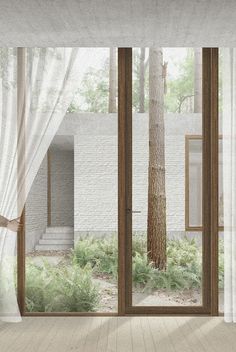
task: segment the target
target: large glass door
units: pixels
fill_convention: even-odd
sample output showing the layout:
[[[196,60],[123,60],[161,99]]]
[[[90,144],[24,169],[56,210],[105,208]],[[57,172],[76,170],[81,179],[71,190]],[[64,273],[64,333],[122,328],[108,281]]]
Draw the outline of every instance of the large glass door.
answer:
[[[77,73],[78,86],[61,124],[52,141],[49,150],[42,163],[35,179],[25,206],[25,251],[19,255],[24,256],[24,313],[28,315],[47,314],[69,315],[74,314],[115,314],[117,310],[118,293],[117,276],[118,265],[117,232],[117,159],[118,149],[117,126],[117,48],[78,48]],[[48,52],[46,58],[43,49],[27,49],[28,69],[29,80],[33,75],[30,70],[33,64],[30,59],[38,53],[41,78],[51,62],[51,56],[56,56],[58,60],[62,60],[60,55],[63,50],[55,48]],[[37,96],[37,91],[32,89],[31,94]],[[51,108],[49,95],[47,108]],[[51,96],[55,92],[51,88]]]
[[[211,74],[206,55],[208,48],[203,56],[202,48],[134,48],[132,52],[132,123],[127,123],[127,172],[126,247],[126,313],[190,313],[210,313],[212,293],[215,275],[211,270],[213,263],[213,255],[212,246],[215,242],[214,218],[210,218],[211,198],[217,192],[209,178],[215,165],[212,164],[213,146],[209,144],[213,137],[212,119],[217,117],[208,106],[210,99],[217,105],[216,97],[210,97],[208,87],[205,82]],[[203,100],[202,88],[205,92]]]
[[[18,271],[19,281],[18,291],[24,299],[21,309],[24,314],[119,314],[218,314],[218,269],[217,265],[218,207],[218,132],[217,124],[218,60],[218,49],[182,48],[119,48],[117,71],[115,63],[116,51],[112,49],[95,49],[98,55],[95,67],[85,60],[84,64],[88,70],[83,70],[75,98],[68,109],[61,127],[51,144],[49,157],[44,160],[27,201],[25,212],[25,235],[19,236],[18,254],[21,264]],[[92,62],[96,55],[90,55]],[[41,199],[40,205],[35,199]]]

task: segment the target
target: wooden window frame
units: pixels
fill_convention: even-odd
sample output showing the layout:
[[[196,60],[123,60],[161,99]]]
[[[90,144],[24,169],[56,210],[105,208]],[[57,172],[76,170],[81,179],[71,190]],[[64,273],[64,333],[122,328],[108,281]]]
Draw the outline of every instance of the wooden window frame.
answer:
[[[189,215],[190,204],[189,200],[190,184],[189,186],[190,174],[190,166],[189,157],[190,155],[189,144],[191,140],[201,140],[202,142],[202,135],[196,134],[197,135],[190,134],[192,135],[185,135],[185,231],[190,232],[202,232],[203,227],[201,226],[190,226]],[[218,226],[218,231],[224,231],[224,226]],[[219,135],[219,140],[222,140],[222,135]]]
[[[203,263],[205,270],[203,274],[203,284],[204,288],[202,298],[203,306],[155,307],[148,307],[132,306],[132,257],[131,253],[132,245],[132,48],[118,48],[118,55],[118,248],[119,252],[118,265],[118,313],[77,313],[62,312],[44,313],[31,313],[25,311],[25,228],[18,234],[18,299],[22,316],[100,316],[145,315],[218,315],[218,48],[203,48],[202,52],[203,58],[203,192],[204,196],[203,207],[203,255]],[[19,74],[25,74],[25,48],[18,48],[18,54]],[[18,83],[18,90],[23,87]],[[24,220],[24,211],[22,219]]]

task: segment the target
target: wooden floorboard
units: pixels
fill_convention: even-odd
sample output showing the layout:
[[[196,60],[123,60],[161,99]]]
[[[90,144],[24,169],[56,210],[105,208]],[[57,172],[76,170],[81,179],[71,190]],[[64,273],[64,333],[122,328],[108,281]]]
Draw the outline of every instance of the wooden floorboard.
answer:
[[[152,352],[157,351],[180,352],[222,352],[236,351],[236,324],[225,324],[222,317],[36,317],[28,317],[23,319],[23,323],[10,324],[0,323],[0,352],[65,352],[70,351],[95,352]]]

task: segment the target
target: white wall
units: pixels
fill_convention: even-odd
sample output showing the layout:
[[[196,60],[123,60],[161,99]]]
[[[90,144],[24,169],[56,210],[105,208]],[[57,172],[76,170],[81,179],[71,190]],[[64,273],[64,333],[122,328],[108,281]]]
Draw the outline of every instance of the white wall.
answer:
[[[117,114],[75,114],[70,117],[75,133],[75,215],[74,223],[76,233],[96,232],[100,233],[117,231],[117,192],[118,182],[117,155],[118,151],[117,140]],[[167,208],[167,231],[172,232],[178,232],[185,231],[185,135],[201,134],[201,114],[182,115],[178,114],[169,114],[165,117],[166,135],[165,139],[166,161],[166,186]],[[145,231],[147,220],[148,140],[148,114],[134,114],[133,119],[133,209],[142,212],[133,215],[133,231]],[[69,116],[59,132],[68,130]]]
[[[74,222],[75,236],[91,232],[98,234],[117,232],[118,182],[118,135],[117,114],[67,114],[57,134],[59,136],[74,136]],[[185,232],[185,135],[201,135],[201,114],[167,114],[165,119],[166,183],[167,211],[167,229],[170,234]],[[142,212],[133,215],[133,231],[145,231],[147,220],[147,187],[148,165],[148,114],[133,114],[133,209]],[[55,209],[53,216],[53,222],[56,226],[72,224],[73,213],[71,201],[73,197],[72,177],[73,169],[72,158],[60,151],[55,157],[56,170],[52,171],[53,178],[52,183],[59,190],[51,193],[57,194],[53,202]],[[65,188],[70,189],[67,200],[60,198],[60,190],[64,186],[56,181],[59,168],[64,175]],[[68,222],[60,223],[60,215],[62,211],[67,213]],[[30,205],[37,209],[35,202]]]
[[[25,208],[26,220],[25,226],[26,240],[26,252],[33,250],[39,239],[44,232],[46,228],[47,224],[47,158],[45,157],[43,161],[36,177],[33,183],[32,187],[28,196]]]

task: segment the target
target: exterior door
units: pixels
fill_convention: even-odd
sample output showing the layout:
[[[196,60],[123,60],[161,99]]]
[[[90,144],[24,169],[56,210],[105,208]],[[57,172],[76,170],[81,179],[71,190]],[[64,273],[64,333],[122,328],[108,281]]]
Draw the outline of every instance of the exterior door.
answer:
[[[218,53],[217,49],[157,49],[144,49],[143,56],[148,56],[149,60],[143,60],[144,70],[150,71],[141,78],[149,82],[148,89],[145,89],[142,106],[136,104],[134,95],[132,101],[132,88],[137,82],[137,49],[119,49],[120,94],[119,129],[120,144],[119,149],[119,189],[120,281],[120,311],[127,314],[217,314],[217,230],[218,226],[217,155],[218,142],[217,109],[217,93]],[[173,87],[170,77],[178,76],[181,84],[181,70],[188,64],[188,76],[193,86],[189,86],[189,93],[185,90],[186,97],[182,97],[176,112],[171,112],[171,94],[175,88],[180,96],[183,92],[181,85]],[[179,66],[174,66],[171,57],[179,58]],[[189,51],[193,54],[192,66],[188,59]],[[142,69],[141,54],[138,70]],[[169,63],[165,62],[165,55],[169,58]],[[172,92],[168,92],[166,87],[171,87]],[[141,83],[145,86],[146,82],[139,82],[141,88]]]

